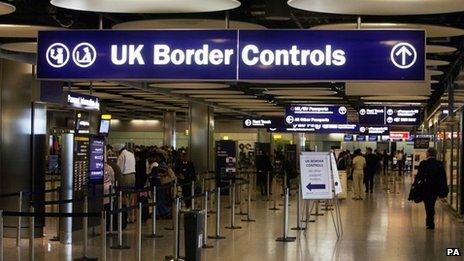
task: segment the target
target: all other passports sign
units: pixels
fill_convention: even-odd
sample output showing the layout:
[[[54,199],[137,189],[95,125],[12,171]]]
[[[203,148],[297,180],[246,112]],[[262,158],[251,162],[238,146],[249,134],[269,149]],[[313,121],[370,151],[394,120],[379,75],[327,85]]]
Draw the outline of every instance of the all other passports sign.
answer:
[[[425,32],[418,30],[343,30],[339,31],[309,30],[147,30],[143,31],[105,30],[73,30],[71,31],[47,31],[39,32],[37,62],[39,79],[82,79],[185,80],[371,80],[400,80],[423,81],[425,77]]]

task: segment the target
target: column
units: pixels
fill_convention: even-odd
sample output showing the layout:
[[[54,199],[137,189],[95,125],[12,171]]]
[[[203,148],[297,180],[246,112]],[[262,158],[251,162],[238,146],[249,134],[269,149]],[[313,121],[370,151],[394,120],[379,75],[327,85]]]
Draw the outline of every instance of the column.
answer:
[[[258,129],[258,142],[263,143],[270,143],[271,141],[271,133],[266,130],[268,129]]]
[[[164,136],[164,140],[163,144],[166,146],[172,147],[176,148],[176,112],[168,111],[164,113],[163,128]]]
[[[214,159],[215,161],[214,152],[214,112],[212,107],[205,105],[191,102],[189,106],[189,155],[191,160],[194,164],[197,172],[210,171],[214,171]]]
[[[296,150],[297,156],[298,159],[300,154],[303,151],[305,151],[305,134],[303,133],[294,133],[293,136],[293,145],[294,143],[297,147],[297,152]]]
[[[30,191],[33,189],[41,190],[44,185],[43,179],[44,175],[44,169],[35,169],[45,160],[43,156],[33,150],[43,148],[37,145],[44,143],[38,139],[44,138],[43,132],[46,122],[38,116],[44,115],[38,112],[41,110],[34,111],[32,107],[33,95],[34,88],[38,87],[35,78],[32,65],[5,59],[0,59],[0,126],[1,130],[0,143],[0,194],[22,191]],[[6,218],[4,221],[4,237],[16,237],[16,218]],[[18,199],[14,198],[0,199],[0,209],[16,211],[18,207]],[[36,227],[35,234],[39,236],[43,234],[40,219],[36,223]],[[23,210],[27,210],[30,198],[26,196],[23,199]],[[22,226],[27,227],[27,219],[23,218],[24,222]],[[27,233],[28,228],[23,228],[23,236]],[[40,129],[40,137],[33,134]]]

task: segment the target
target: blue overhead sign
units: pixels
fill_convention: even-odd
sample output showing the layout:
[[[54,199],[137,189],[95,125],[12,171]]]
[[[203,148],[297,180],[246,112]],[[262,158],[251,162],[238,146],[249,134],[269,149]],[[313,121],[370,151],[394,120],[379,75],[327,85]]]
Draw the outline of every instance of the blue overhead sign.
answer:
[[[336,106],[314,105],[286,105],[285,122],[286,126],[293,126],[297,124],[304,128],[305,127],[301,125],[305,123],[308,127],[313,124],[347,124],[347,108],[343,106]]]
[[[420,30],[342,30],[338,31],[310,30],[147,30],[143,31],[105,30],[73,30],[71,31],[47,31],[39,32],[37,61],[38,79],[92,79],[201,80],[384,80],[400,80],[423,81],[425,77],[425,32]]]
[[[391,106],[371,106],[367,107],[361,107],[358,111],[359,119],[359,123],[364,126],[395,125],[416,125],[420,124],[421,120],[421,108],[416,106],[401,107]]]
[[[358,110],[359,122],[360,124],[367,125],[384,125],[385,123],[385,107],[381,106],[372,106],[368,107],[362,107]]]

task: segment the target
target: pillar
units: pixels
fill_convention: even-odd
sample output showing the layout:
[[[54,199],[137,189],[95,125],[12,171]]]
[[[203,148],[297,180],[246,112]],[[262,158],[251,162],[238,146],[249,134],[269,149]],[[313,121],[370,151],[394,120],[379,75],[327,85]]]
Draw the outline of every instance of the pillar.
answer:
[[[205,105],[191,102],[189,106],[189,147],[189,155],[191,160],[194,164],[197,172],[212,171],[214,170],[214,119],[214,111],[212,107]]]
[[[296,150],[297,156],[303,151],[305,151],[305,134],[303,133],[294,133],[293,136],[293,145],[294,143],[297,147],[297,152]]]
[[[163,138],[164,142],[162,143],[166,146],[172,147],[176,148],[176,112],[168,111],[164,113],[163,128],[164,135]]]
[[[271,141],[271,133],[269,132],[265,129],[258,129],[258,142],[263,143],[270,143]]]
[[[0,59],[0,127],[1,131],[0,140],[0,194],[23,191],[42,190],[43,186],[44,169],[35,169],[36,166],[40,166],[45,159],[40,155],[34,153],[34,143],[41,150],[39,139],[44,137],[43,132],[46,121],[34,122],[34,119],[39,119],[44,113],[35,113],[32,106],[33,96],[33,90],[38,87],[33,70],[32,65],[10,60]],[[6,217],[4,220],[4,237],[16,237],[16,217]],[[12,211],[16,211],[18,207],[18,201],[16,197],[6,198],[0,200],[0,209]],[[27,210],[30,199],[28,196],[23,196],[23,210]],[[42,235],[40,218],[36,224],[35,235]],[[26,235],[28,230],[27,219],[23,218],[24,219],[22,234]],[[40,137],[34,136],[35,130],[40,130]],[[33,200],[40,200],[36,196]]]

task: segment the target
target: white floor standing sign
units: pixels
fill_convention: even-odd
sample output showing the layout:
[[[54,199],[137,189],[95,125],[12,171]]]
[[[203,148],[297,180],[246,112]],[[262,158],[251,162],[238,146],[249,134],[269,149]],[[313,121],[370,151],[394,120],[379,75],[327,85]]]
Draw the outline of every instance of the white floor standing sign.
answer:
[[[339,203],[337,195],[342,192],[342,187],[334,155],[330,152],[302,152],[300,155],[300,177],[301,195],[302,199],[307,201],[306,207],[306,214],[305,223],[308,224],[309,220],[309,216],[313,215],[311,210],[315,207],[316,211],[315,216],[321,215],[318,212],[320,202],[325,203],[325,210],[330,212],[334,224],[334,228],[339,238],[343,233]],[[309,207],[310,201],[313,201],[313,207]],[[333,214],[335,210],[335,217]]]

